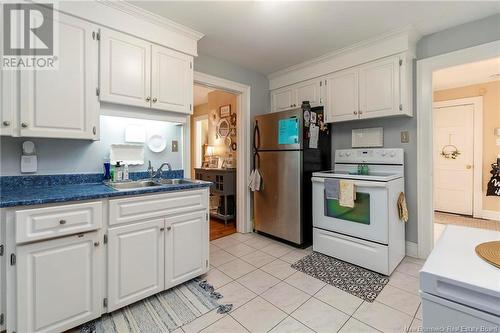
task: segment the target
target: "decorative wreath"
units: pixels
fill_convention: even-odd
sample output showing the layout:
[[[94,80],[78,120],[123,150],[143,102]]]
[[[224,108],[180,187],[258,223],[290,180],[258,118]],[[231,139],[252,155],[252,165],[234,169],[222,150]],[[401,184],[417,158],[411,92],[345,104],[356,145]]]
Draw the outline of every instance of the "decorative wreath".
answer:
[[[456,159],[461,153],[456,146],[452,145],[447,145],[443,147],[441,151],[441,156],[448,159]]]

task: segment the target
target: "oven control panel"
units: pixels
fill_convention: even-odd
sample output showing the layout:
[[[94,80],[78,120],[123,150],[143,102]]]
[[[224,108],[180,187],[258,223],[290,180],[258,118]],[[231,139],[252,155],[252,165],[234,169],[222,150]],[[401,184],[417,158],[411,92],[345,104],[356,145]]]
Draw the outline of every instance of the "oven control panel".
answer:
[[[391,164],[404,165],[404,150],[395,148],[393,149],[378,148],[376,149],[341,149],[335,151],[335,163],[350,163],[354,164],[361,163],[386,164]]]

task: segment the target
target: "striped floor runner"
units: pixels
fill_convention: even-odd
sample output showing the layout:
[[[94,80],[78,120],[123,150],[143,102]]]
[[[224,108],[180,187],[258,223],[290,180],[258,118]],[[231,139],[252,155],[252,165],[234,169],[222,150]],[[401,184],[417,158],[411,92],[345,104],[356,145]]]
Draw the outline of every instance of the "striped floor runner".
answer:
[[[81,333],[143,333],[170,332],[183,325],[220,306],[217,298],[204,288],[200,284],[198,280],[192,280],[183,284],[135,303],[94,320],[81,326],[77,331]]]

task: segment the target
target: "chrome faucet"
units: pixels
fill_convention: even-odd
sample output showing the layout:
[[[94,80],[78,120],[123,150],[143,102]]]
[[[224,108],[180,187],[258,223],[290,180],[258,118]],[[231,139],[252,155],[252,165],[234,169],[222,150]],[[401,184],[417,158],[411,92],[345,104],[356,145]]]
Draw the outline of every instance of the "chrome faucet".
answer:
[[[166,170],[171,171],[172,169],[170,163],[166,162],[162,163],[160,167],[155,171],[150,160],[149,161],[148,166],[148,170],[150,178],[161,178],[162,171],[163,167],[167,166],[168,169]]]

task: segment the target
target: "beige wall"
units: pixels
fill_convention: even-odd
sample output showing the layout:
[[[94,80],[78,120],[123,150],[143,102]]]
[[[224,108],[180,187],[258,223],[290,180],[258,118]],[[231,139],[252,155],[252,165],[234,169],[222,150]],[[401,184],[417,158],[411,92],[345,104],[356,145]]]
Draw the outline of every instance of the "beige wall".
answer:
[[[216,131],[217,125],[220,119],[219,116],[219,107],[227,104],[231,105],[231,113],[237,113],[237,95],[222,91],[217,90],[212,92],[208,93],[208,103],[197,106],[194,107],[193,115],[191,118],[191,128],[194,129],[194,123],[193,118],[202,115],[208,114],[209,118],[208,123],[208,144],[215,147],[215,155],[222,157],[227,157],[230,151],[225,144],[223,139],[216,139]],[[191,160],[193,166],[194,156],[194,131],[191,129]],[[236,142],[237,136],[232,134],[231,138],[232,142]],[[236,160],[236,152],[231,152],[234,159]],[[213,115],[215,115],[215,119],[213,119]]]
[[[483,96],[483,187],[483,210],[500,211],[500,198],[492,196],[486,197],[485,194],[487,184],[491,176],[490,172],[491,168],[491,164],[495,162],[498,154],[500,154],[500,146],[496,146],[496,138],[494,134],[494,128],[500,127],[500,80],[492,82],[438,91],[434,92],[434,101],[442,101],[470,97]]]

